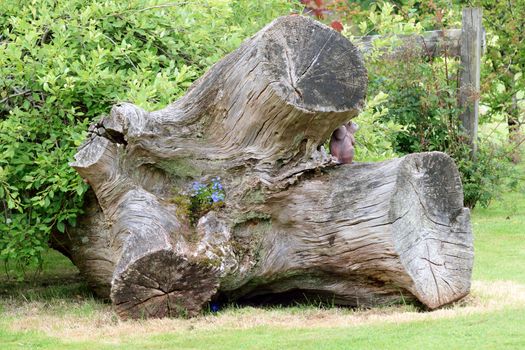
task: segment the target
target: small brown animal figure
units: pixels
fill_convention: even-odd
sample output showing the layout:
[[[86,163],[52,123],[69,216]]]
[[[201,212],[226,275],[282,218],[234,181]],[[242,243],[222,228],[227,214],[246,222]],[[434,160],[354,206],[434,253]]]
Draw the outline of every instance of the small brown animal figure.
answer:
[[[334,131],[331,137],[330,144],[330,154],[336,158],[340,164],[348,164],[352,162],[355,152],[354,148],[355,142],[354,134],[358,129],[358,125],[353,122],[349,122],[343,125]]]

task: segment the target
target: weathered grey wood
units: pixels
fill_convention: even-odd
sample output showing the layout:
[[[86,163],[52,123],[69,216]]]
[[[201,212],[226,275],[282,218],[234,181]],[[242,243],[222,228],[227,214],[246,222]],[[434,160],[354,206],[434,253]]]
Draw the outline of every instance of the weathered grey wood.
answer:
[[[413,155],[383,163],[340,166],[320,147],[334,129],[356,116],[363,104],[367,78],[360,52],[340,34],[315,21],[299,16],[278,18],[213,67],[193,85],[185,96],[161,111],[147,112],[131,104],[116,105],[109,116],[91,128],[89,140],[80,148],[72,165],[90,184],[97,198],[87,197],[87,212],[76,229],[68,227],[68,237],[55,235],[55,245],[70,256],[101,296],[109,296],[120,316],[128,318],[196,315],[211,298],[252,298],[262,294],[297,290],[330,298],[337,303],[349,305],[373,305],[401,300],[417,299],[433,309],[468,294],[472,264],[472,247],[468,210],[462,207],[463,198],[459,176],[451,159],[440,153]],[[226,194],[224,207],[204,214],[194,227],[174,197],[189,194],[193,181],[205,182],[220,175]]]
[[[387,57],[391,59],[400,59],[404,57],[408,54],[427,57],[437,57],[445,55],[452,57],[460,57],[461,37],[461,29],[450,29],[444,30],[427,31],[420,35],[400,35],[395,37],[400,40],[397,46],[388,49],[393,51],[387,51]],[[381,35],[369,35],[371,36],[354,37],[353,42],[359,49],[365,53],[369,53],[373,51],[375,41],[381,41],[387,38]]]
[[[480,74],[483,34],[482,21],[482,8],[464,8],[462,14],[461,54],[461,65],[460,88],[459,105],[463,111],[460,116],[463,127],[469,139],[473,155],[476,151],[476,146],[479,112]]]
[[[446,55],[449,57],[461,58],[461,41],[462,29],[448,29],[444,30],[426,31],[421,34],[407,35],[399,35],[395,37],[399,40],[397,46],[388,48],[387,57],[393,59],[402,59],[406,57],[407,53],[414,54],[425,57],[438,57]],[[383,35],[370,35],[368,36],[360,36],[354,37],[352,41],[363,53],[367,54],[373,51],[375,41],[382,41],[388,38]],[[486,48],[486,32],[482,27],[481,48],[481,54],[483,55]]]
[[[465,296],[469,292],[473,253],[468,209],[464,208],[462,190],[459,174],[451,158],[441,152],[408,155],[402,158],[379,163],[355,164],[336,167],[305,180],[286,190],[270,196],[259,209],[264,215],[249,222],[249,230],[265,235],[250,234],[245,225],[234,227],[233,241],[241,247],[252,246],[257,248],[246,253],[250,256],[260,255],[257,264],[252,265],[253,258],[235,267],[221,284],[220,290],[234,299],[254,297],[260,294],[277,293],[298,289],[324,296],[340,305],[367,306],[410,300],[415,297],[430,308],[436,308]]]
[[[111,278],[112,275],[121,253],[121,240],[112,238],[109,223],[105,217],[93,191],[89,190],[84,199],[83,214],[79,218],[75,227],[66,227],[65,235],[56,232],[52,235],[50,240],[51,246],[65,255],[77,266],[93,291],[100,297],[106,299],[110,298]]]

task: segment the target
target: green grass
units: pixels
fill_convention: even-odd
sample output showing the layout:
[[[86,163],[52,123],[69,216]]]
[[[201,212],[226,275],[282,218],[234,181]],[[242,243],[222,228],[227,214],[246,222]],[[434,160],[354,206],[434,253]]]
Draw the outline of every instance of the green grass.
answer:
[[[473,227],[475,243],[475,260],[473,278],[479,280],[510,280],[525,284],[525,192],[522,190],[507,194],[501,200],[494,203],[488,208],[475,209],[473,213]]]
[[[129,325],[118,320],[108,305],[94,298],[77,274],[76,269],[60,254],[49,252],[43,272],[33,281],[21,283],[7,279],[4,273],[0,277],[0,349],[240,349],[477,349],[525,349],[525,303],[510,304],[498,309],[478,310],[474,312],[453,314],[441,317],[402,321],[382,316],[396,314],[418,316],[421,312],[407,305],[369,311],[352,310],[340,311],[339,320],[359,316],[371,311],[380,317],[375,321],[344,325],[336,324],[332,327],[317,326],[318,318],[330,317],[337,311],[312,311],[312,307],[285,308],[267,312],[265,317],[271,321],[261,326],[242,324],[245,315],[254,314],[249,320],[257,319],[258,315],[255,309],[230,309],[197,321],[180,320],[164,325],[160,334],[147,331],[157,327],[156,321],[143,321]],[[475,208],[472,218],[475,241],[475,260],[473,281],[511,281],[525,286],[525,191],[521,190],[505,194],[488,208]],[[66,324],[78,322],[78,332],[85,337],[71,337],[57,334],[57,330],[45,332],[41,326],[18,328],[22,324],[35,321],[31,318],[48,317],[51,323],[57,320]],[[131,328],[124,336],[99,335],[97,328],[127,327]],[[303,319],[305,323],[283,327],[283,322],[272,324],[273,316]],[[229,317],[240,320],[241,326],[231,326],[219,320]],[[461,311],[466,306],[456,305],[451,309]],[[200,326],[194,327],[196,321]]]
[[[498,347],[521,349],[525,346],[525,339],[523,335],[525,318],[525,308],[514,310],[506,310],[499,312],[466,317],[435,321],[415,322],[404,324],[392,324],[346,328],[318,329],[313,328],[301,329],[287,329],[268,327],[261,327],[248,330],[221,330],[217,332],[196,332],[188,334],[168,334],[154,337],[140,344],[135,344],[137,349],[152,347],[159,344],[170,344],[171,348],[186,349],[204,348],[211,349],[277,349],[281,348],[294,349],[347,349],[351,348],[370,349],[441,349],[445,348],[480,349],[492,349]],[[125,344],[121,348],[132,348],[132,344]]]
[[[48,302],[56,300],[65,301],[79,299],[93,299],[93,295],[79,274],[77,269],[66,257],[55,251],[50,249],[44,256],[44,262],[41,270],[36,272],[35,267],[25,271],[25,281],[18,281],[12,267],[8,266],[0,276],[0,297],[3,301],[0,306],[7,300],[14,301],[23,301],[27,302],[36,301],[44,301]],[[6,273],[5,270],[11,270],[11,273]]]
[[[525,345],[524,327],[525,321],[525,308],[518,308],[445,319],[394,324],[380,324],[372,326],[360,326],[349,328],[338,327],[329,329],[303,328],[287,329],[265,326],[243,330],[235,329],[216,329],[212,331],[177,331],[155,336],[138,338],[130,334],[130,338],[119,344],[110,344],[106,341],[93,340],[81,342],[71,342],[66,339],[46,336],[38,332],[17,332],[0,329],[0,345],[3,350],[18,349],[158,349],[323,349],[523,349]]]

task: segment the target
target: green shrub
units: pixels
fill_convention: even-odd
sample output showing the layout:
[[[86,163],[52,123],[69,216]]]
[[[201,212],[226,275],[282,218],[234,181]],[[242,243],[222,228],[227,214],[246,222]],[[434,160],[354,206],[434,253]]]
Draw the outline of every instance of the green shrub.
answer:
[[[517,188],[520,175],[518,170],[512,162],[512,145],[507,143],[499,143],[487,138],[480,138],[478,145],[478,149],[475,160],[470,157],[470,149],[464,145],[462,149],[458,149],[453,156],[461,174],[464,192],[464,201],[466,206],[472,208],[478,205],[482,207],[487,207],[493,199],[498,198],[504,190]]]
[[[376,50],[366,57],[369,76],[368,104],[378,96],[382,95],[381,112],[374,121],[378,125],[389,125],[395,129],[395,133],[388,133],[380,128],[369,129],[362,137],[369,139],[386,139],[385,150],[390,142],[393,153],[404,154],[416,152],[439,151],[447,153],[455,160],[462,178],[466,206],[473,207],[477,205],[485,206],[500,193],[515,184],[516,172],[510,161],[508,144],[480,134],[477,141],[478,151],[473,159],[459,117],[462,111],[458,105],[459,61],[450,57],[428,58],[406,50],[402,59],[381,59],[381,52],[398,44],[394,35],[418,33],[430,29],[438,29],[445,23],[458,25],[459,11],[442,10],[435,5],[430,9],[432,13],[416,12],[409,8],[399,8],[385,2],[382,6],[372,6],[369,11],[368,19],[357,26],[362,34],[375,33],[385,36],[384,40],[376,43]],[[368,158],[374,159],[372,151]],[[435,28],[428,27],[433,23]],[[351,36],[348,30],[344,33]]]
[[[294,5],[286,0],[251,1],[247,0],[227,1],[221,0],[173,2],[148,0],[106,1],[84,0],[1,0],[0,5],[0,198],[2,214],[0,221],[0,259],[23,264],[41,264],[41,252],[45,249],[51,230],[66,231],[69,225],[75,225],[87,186],[67,164],[84,138],[88,124],[110,110],[111,105],[119,101],[130,101],[146,109],[159,109],[182,95],[189,85],[211,65],[239,45],[241,41],[278,16],[288,14]]]

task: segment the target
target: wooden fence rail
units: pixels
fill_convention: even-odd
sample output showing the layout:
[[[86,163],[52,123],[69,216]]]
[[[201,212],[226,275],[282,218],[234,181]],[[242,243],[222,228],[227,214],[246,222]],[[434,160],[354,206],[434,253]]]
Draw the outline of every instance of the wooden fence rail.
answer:
[[[400,40],[399,46],[394,48],[387,54],[389,58],[401,58],[406,51],[411,51],[415,50],[423,56],[432,57],[442,56],[446,54],[452,57],[460,57],[461,35],[462,29],[450,29],[446,30],[442,30],[428,31],[421,34],[409,35],[401,35],[396,37]],[[362,52],[369,53],[373,51],[374,47],[374,42],[386,39],[381,35],[369,35],[371,36],[354,37],[352,41],[355,45],[359,47]]]

